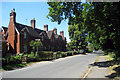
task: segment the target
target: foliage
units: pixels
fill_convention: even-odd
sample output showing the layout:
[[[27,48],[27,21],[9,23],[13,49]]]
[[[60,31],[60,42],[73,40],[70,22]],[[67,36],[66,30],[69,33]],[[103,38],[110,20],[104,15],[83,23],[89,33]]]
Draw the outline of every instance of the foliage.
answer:
[[[74,51],[67,51],[67,56],[72,56],[73,55],[72,52]]]
[[[39,54],[38,55],[41,59],[42,60],[52,59],[53,58],[52,55],[53,57],[53,52],[51,51],[41,51],[37,53]]]
[[[57,54],[57,58],[63,57],[61,55],[61,51],[57,51],[56,54]]]
[[[30,47],[32,47],[32,49],[36,52],[37,50],[37,52],[41,50],[43,45],[42,45],[41,41],[36,41],[32,40],[30,43]]]
[[[76,43],[78,40],[74,38],[78,38],[79,39],[78,35],[81,33],[87,33],[86,42],[87,42],[91,43],[93,47],[97,49],[101,49],[105,51],[108,49],[112,50],[115,53],[116,57],[120,57],[120,42],[119,44],[120,38],[119,39],[120,34],[120,30],[119,25],[120,25],[119,18],[120,16],[119,3],[108,2],[104,3],[98,3],[94,2],[88,3],[74,2],[68,3],[70,2],[48,2],[49,7],[50,6],[49,10],[49,14],[47,16],[50,20],[54,22],[58,22],[59,25],[62,21],[63,20],[68,19],[68,24],[71,25],[73,26],[71,26],[69,26],[69,34],[72,42],[69,44],[74,48],[76,48],[77,43]],[[79,27],[76,28],[76,26],[77,26]],[[73,40],[71,39],[73,38]]]
[[[67,56],[66,52],[61,52],[62,57],[66,57]]]
[[[78,51],[73,51],[74,55],[78,54]]]
[[[81,31],[80,31],[79,27],[80,28],[78,24],[76,25],[70,25],[68,28],[68,30],[71,41],[69,44],[69,46],[73,49],[86,49],[87,43],[85,40],[86,38],[86,33]]]
[[[88,49],[87,53],[92,53],[94,51],[92,49]]]

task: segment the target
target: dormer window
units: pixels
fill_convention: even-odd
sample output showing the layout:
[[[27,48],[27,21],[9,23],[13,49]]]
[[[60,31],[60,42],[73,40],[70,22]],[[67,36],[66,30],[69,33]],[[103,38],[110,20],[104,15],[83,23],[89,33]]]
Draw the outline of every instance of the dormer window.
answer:
[[[25,33],[24,31],[24,39],[26,39],[27,35],[26,31]]]

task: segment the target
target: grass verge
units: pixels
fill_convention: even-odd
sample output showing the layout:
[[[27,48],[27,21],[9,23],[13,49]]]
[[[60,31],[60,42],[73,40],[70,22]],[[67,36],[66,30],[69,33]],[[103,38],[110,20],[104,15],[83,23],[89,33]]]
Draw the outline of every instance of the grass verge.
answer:
[[[114,79],[120,79],[120,64],[119,60],[117,61],[113,60],[115,59],[113,58],[109,55],[104,56],[106,57],[106,60],[112,62],[109,64],[113,64],[109,66],[109,78]]]

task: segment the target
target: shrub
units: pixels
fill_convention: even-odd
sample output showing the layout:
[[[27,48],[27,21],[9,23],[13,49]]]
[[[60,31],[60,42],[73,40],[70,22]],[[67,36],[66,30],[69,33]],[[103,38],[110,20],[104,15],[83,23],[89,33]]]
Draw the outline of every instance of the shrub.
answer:
[[[23,56],[23,57],[27,56],[27,61],[29,62],[36,61],[35,56],[33,52],[31,52],[31,53]]]
[[[73,51],[74,55],[78,54],[78,51]]]
[[[72,52],[74,51],[67,51],[67,56],[72,56]]]
[[[43,60],[49,59],[53,59],[52,56],[53,56],[53,52],[51,51],[42,51],[38,52],[39,57]]]
[[[17,55],[6,56],[5,58],[2,58],[2,62],[3,66],[8,65],[6,64],[11,64],[9,65],[14,64],[18,64],[22,62],[22,55],[17,54]]]
[[[62,53],[63,52],[59,51],[55,53],[57,53],[57,58],[61,58],[62,56],[61,52]]]
[[[63,52],[61,52],[62,57],[66,57],[67,55],[67,53]]]
[[[89,49],[85,52],[90,53],[94,52],[92,51],[94,50]]]
[[[115,56],[116,56],[114,52],[108,52],[108,55],[113,58],[115,58]]]

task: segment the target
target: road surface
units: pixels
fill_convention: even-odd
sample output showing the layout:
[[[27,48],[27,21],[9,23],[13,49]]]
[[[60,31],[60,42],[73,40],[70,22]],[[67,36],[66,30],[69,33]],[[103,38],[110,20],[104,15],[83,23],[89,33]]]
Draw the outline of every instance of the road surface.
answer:
[[[28,67],[23,68],[15,70],[2,72],[2,78],[81,78],[81,77],[88,68],[89,64],[91,64],[95,59],[96,57],[97,59],[98,54],[90,53],[91,54],[83,55],[77,55],[64,58],[57,59],[52,61],[45,61],[36,63]]]

